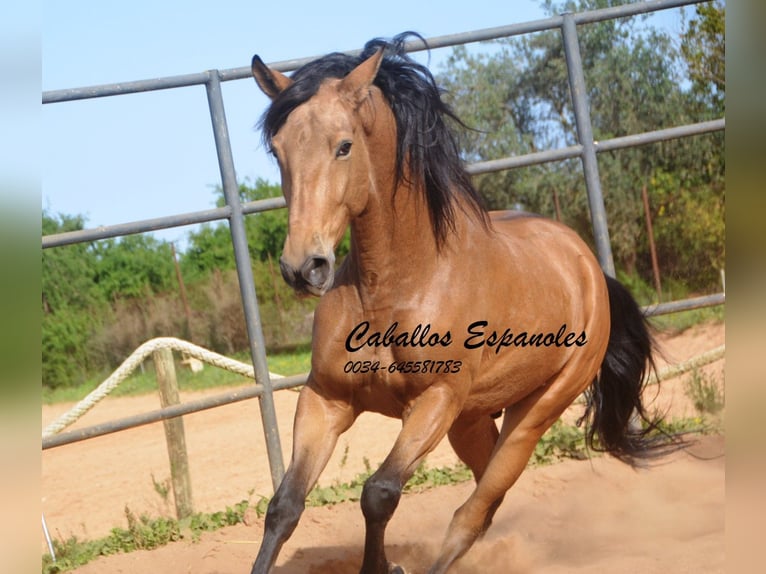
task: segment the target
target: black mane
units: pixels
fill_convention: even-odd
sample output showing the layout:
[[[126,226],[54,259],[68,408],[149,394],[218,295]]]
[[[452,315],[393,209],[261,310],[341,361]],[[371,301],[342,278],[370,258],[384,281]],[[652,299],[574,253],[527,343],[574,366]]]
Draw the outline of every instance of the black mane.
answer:
[[[407,55],[405,48],[406,38],[414,36],[425,42],[421,36],[411,32],[398,35],[391,40],[375,39],[368,42],[358,57],[334,52],[297,69],[291,77],[293,83],[278,96],[264,114],[259,123],[267,149],[271,149],[271,141],[294,109],[315,95],[321,83],[328,78],[343,78],[380,48],[385,48],[385,54],[374,83],[381,91],[393,110],[397,126],[396,178],[398,182],[422,183],[425,190],[433,230],[438,245],[442,245],[448,232],[455,229],[455,204],[461,196],[471,211],[486,223],[486,214],[480,197],[473,185],[460,157],[457,138],[448,120],[464,128],[461,121],[441,98],[441,92],[428,68],[416,62]],[[405,165],[410,169],[405,174]]]

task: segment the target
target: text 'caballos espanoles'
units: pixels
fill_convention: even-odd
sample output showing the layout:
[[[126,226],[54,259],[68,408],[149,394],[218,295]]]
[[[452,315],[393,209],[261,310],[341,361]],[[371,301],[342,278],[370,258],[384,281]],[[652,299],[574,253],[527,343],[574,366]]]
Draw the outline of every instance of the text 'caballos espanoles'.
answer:
[[[393,322],[384,330],[374,330],[368,321],[362,321],[351,330],[345,340],[345,349],[350,352],[356,352],[365,349],[384,347],[413,348],[428,348],[449,347],[456,341],[467,349],[493,348],[496,354],[505,348],[572,347],[581,347],[588,343],[584,329],[579,332],[571,329],[564,322],[556,330],[531,330],[506,328],[494,330],[486,320],[473,321],[459,336],[454,337],[450,330],[440,332],[433,330],[430,323],[419,323],[410,330],[400,328],[399,322]]]

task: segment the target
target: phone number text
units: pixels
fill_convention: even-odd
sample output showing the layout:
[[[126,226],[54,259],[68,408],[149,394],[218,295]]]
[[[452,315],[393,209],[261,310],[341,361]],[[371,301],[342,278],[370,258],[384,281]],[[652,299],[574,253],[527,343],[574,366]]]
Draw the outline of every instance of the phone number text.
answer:
[[[343,373],[350,374],[361,374],[382,372],[408,374],[452,374],[459,373],[462,366],[462,361],[458,360],[430,360],[393,362],[387,365],[381,365],[379,361],[366,361],[348,361],[344,366]]]

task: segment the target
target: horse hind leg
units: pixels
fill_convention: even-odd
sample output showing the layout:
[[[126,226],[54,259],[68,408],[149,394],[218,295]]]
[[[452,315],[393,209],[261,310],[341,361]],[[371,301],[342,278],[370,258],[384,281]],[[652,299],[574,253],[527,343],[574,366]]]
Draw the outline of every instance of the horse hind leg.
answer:
[[[444,574],[455,561],[465,554],[490,525],[493,516],[503,499],[505,494],[521,475],[537,443],[544,433],[559,417],[580,391],[556,392],[557,383],[540,389],[507,410],[497,440],[484,469],[479,475],[476,488],[469,498],[455,513],[449,526],[437,560],[429,570],[429,574]],[[472,455],[480,468],[481,453],[486,453],[486,445],[474,444],[477,452]]]
[[[492,414],[492,417],[486,416],[476,419],[466,420],[459,418],[453,425],[448,434],[449,441],[453,449],[460,459],[472,470],[476,484],[480,481],[491,459],[499,437],[499,433],[495,420],[496,416]],[[499,506],[503,499],[502,495],[494,507],[489,512],[482,527],[482,534],[490,525],[495,511]]]

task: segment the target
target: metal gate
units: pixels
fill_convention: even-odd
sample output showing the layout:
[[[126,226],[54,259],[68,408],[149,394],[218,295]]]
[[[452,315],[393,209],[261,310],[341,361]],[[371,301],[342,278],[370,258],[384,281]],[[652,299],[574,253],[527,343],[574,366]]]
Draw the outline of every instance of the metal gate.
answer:
[[[47,104],[201,85],[205,85],[226,207],[44,236],[42,240],[42,249],[217,220],[227,220],[230,228],[256,384],[246,390],[225,394],[205,400],[168,407],[133,417],[44,438],[41,446],[45,449],[258,396],[273,486],[275,490],[285,473],[273,399],[274,391],[304,384],[306,375],[271,380],[268,371],[264,339],[245,232],[244,217],[252,213],[285,207],[284,198],[277,198],[244,203],[240,201],[221,88],[221,82],[251,79],[250,66],[140,81],[43,92],[42,103]],[[428,48],[434,49],[555,29],[561,31],[577,128],[577,145],[468,165],[469,173],[477,174],[575,158],[582,162],[597,253],[602,269],[611,276],[615,273],[598,168],[598,153],[725,129],[725,118],[594,142],[578,38],[577,26],[698,3],[702,0],[656,0],[579,13],[567,13],[535,21],[427,39]],[[644,310],[649,316],[720,304],[725,302],[724,292],[712,295],[664,303]],[[288,73],[308,62],[311,58],[270,63],[271,67]],[[421,41],[408,43],[407,50],[416,51],[427,49]]]

